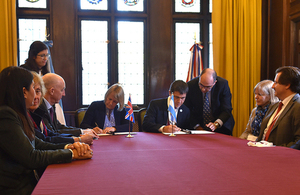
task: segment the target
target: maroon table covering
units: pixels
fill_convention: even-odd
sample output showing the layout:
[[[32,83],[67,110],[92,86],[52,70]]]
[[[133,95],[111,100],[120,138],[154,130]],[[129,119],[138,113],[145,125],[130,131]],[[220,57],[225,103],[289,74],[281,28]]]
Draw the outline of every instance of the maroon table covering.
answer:
[[[152,133],[139,133],[132,138],[127,138],[123,135],[101,137],[93,142],[94,157],[90,160],[74,161],[68,164],[49,165],[32,194],[48,194],[300,194],[300,151],[283,147],[261,148],[247,146],[247,141],[241,139],[219,134],[205,135],[178,135],[174,137]]]

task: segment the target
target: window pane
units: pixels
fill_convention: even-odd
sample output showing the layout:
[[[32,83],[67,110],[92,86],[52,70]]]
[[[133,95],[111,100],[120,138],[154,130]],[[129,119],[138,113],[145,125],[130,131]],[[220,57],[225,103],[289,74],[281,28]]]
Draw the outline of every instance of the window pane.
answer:
[[[18,7],[21,8],[47,8],[47,1],[45,0],[40,0],[36,2],[34,2],[34,0],[31,1],[33,2],[29,2],[26,0],[19,0],[18,3]]]
[[[19,28],[19,61],[20,65],[24,64],[26,59],[28,58],[28,54],[29,48],[32,42],[35,41],[39,40],[40,41],[44,41],[45,39],[46,25],[46,19],[20,19],[18,20]]]
[[[138,22],[118,21],[118,42],[119,40],[118,49],[118,57],[119,83],[121,83],[124,88],[125,96],[125,101],[126,103],[130,92],[132,99],[132,104],[144,104],[144,22]]]
[[[200,28],[200,23],[176,23],[175,26],[175,79],[178,80],[182,80],[186,82],[189,65],[190,56],[191,54],[190,49],[193,45],[196,42],[194,41],[199,42]]]
[[[209,68],[212,68],[213,70],[213,38],[212,29],[213,31],[212,27],[212,23],[209,23]]]
[[[200,13],[200,0],[174,0],[175,2],[175,12],[185,12]]]
[[[107,0],[80,0],[81,9],[98,10],[106,10],[108,9]]]
[[[108,46],[107,42],[108,38],[108,26],[107,21],[97,21],[81,20],[81,36],[82,58],[82,101],[83,105],[89,105],[92,101],[104,99],[104,95],[107,90],[108,76]]]
[[[120,11],[136,11],[143,12],[144,10],[144,0],[130,0],[126,1],[126,4],[124,0],[118,0],[117,5],[117,10]]]

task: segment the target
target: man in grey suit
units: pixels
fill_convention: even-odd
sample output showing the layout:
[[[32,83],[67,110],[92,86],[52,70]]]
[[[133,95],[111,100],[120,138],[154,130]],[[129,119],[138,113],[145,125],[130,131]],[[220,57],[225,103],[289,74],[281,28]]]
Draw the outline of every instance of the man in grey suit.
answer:
[[[277,146],[284,146],[294,148],[298,147],[296,143],[300,140],[300,97],[298,93],[300,92],[300,70],[296,67],[285,66],[277,69],[276,74],[272,88],[275,90],[275,94],[280,100],[280,102],[270,107],[263,120],[261,125],[261,129],[260,134],[257,140],[258,141],[264,140],[272,143]]]

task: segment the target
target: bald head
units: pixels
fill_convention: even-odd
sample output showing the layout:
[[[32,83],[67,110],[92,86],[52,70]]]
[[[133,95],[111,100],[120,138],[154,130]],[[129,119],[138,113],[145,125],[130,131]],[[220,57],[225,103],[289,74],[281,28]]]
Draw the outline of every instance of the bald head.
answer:
[[[44,82],[44,84],[47,90],[48,89],[52,87],[55,86],[60,82],[64,82],[64,79],[60,76],[54,73],[49,73],[47,74],[42,77]]]
[[[205,69],[201,72],[199,82],[199,86],[202,92],[205,93],[211,90],[211,89],[215,84],[217,81],[217,76],[216,72],[213,69],[207,68]]]
[[[63,95],[64,97],[65,95],[65,83],[64,79],[60,76],[54,73],[49,73],[43,76],[43,80],[45,85],[46,91],[44,98],[52,105],[59,102]]]

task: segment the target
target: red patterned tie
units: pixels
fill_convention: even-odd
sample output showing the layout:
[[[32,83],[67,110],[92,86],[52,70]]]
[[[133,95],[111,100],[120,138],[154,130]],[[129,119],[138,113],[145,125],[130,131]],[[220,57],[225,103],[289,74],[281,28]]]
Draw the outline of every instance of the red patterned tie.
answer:
[[[284,103],[280,102],[276,113],[270,126],[267,132],[265,137],[265,141],[268,141],[268,139],[274,125],[278,118],[278,116],[277,116],[281,109],[283,105],[283,104]]]

